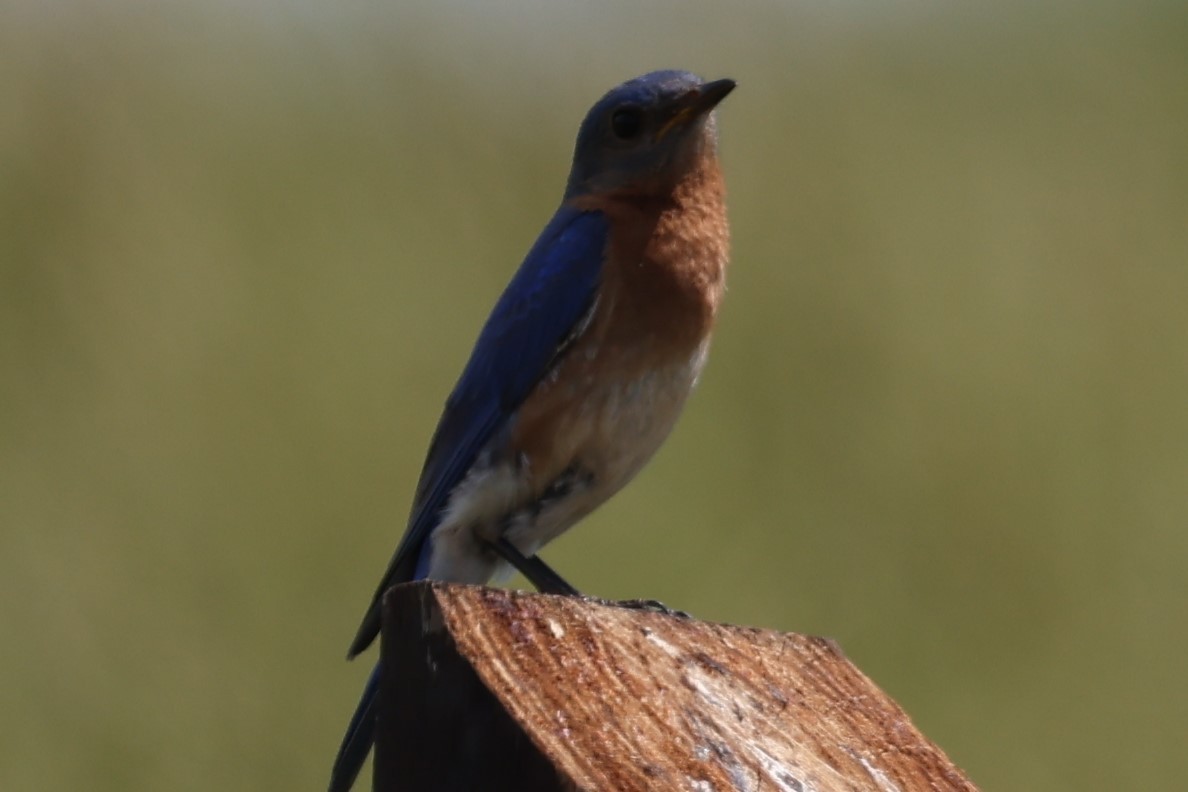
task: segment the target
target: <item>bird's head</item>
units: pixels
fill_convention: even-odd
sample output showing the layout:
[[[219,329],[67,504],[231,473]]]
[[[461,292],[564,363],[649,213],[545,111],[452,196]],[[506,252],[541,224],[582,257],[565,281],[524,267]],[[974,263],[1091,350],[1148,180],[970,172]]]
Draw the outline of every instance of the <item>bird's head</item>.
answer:
[[[630,80],[611,90],[593,106],[580,127],[566,193],[567,198],[598,193],[626,193],[647,197],[664,195],[689,171],[705,158],[715,156],[716,136],[713,109],[736,85],[730,78],[707,82],[688,72],[670,70],[653,72]]]

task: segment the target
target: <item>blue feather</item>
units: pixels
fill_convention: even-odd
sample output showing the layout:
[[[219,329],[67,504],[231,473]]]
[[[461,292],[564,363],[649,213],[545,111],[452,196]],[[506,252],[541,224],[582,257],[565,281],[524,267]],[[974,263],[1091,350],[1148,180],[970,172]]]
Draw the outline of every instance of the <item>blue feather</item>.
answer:
[[[408,526],[350,648],[350,658],[366,649],[379,633],[380,598],[392,585],[424,577],[425,545],[455,487],[463,480],[481,451],[501,430],[548,370],[592,305],[600,283],[608,233],[606,216],[563,206],[544,229],[487,320],[462,375],[449,396],[422,471]],[[348,791],[371,749],[375,727],[374,706],[379,690],[379,665],[370,675],[330,774],[330,792]]]
[[[380,599],[389,586],[423,577],[426,542],[455,487],[462,481],[482,449],[498,434],[541,378],[545,376],[591,306],[598,291],[608,234],[607,219],[601,214],[562,206],[545,228],[489,316],[465,368],[448,401],[432,441],[417,490],[408,527],[379,586],[349,651],[352,657],[367,648],[380,631]],[[372,745],[375,725],[374,707],[378,693],[380,669],[378,664],[370,675],[335,762],[330,785],[331,792],[349,791]]]
[[[502,295],[483,328],[466,367],[449,398],[432,441],[416,493],[409,524],[348,652],[352,657],[367,648],[379,632],[381,596],[391,585],[415,579],[425,564],[419,563],[427,541],[455,487],[461,482],[484,447],[493,439],[552,365],[561,350],[594,301],[599,286],[609,230],[606,216],[563,205],[549,222]]]
[[[375,707],[379,690],[380,666],[378,662],[369,676],[362,695],[345,734],[334,763],[328,792],[349,792],[373,744],[376,721]]]

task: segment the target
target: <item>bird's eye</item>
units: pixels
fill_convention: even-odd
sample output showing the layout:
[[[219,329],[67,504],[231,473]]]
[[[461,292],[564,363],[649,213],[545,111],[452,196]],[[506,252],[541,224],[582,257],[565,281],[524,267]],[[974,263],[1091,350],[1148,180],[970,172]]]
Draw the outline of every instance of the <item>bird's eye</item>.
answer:
[[[642,111],[639,107],[631,106],[627,106],[616,109],[611,118],[611,129],[615,136],[622,140],[632,140],[640,134],[644,126],[644,116]]]

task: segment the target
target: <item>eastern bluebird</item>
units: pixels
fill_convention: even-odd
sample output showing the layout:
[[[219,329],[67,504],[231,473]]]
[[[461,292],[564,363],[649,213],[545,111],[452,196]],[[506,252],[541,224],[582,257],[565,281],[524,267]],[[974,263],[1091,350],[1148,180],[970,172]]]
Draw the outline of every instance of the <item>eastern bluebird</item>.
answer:
[[[481,584],[517,566],[542,590],[573,591],[534,556],[537,550],[603,503],[632,479],[668,436],[705,363],[712,326],[723,295],[728,254],[728,228],[713,109],[736,85],[729,79],[706,82],[685,71],[656,71],[623,83],[594,104],[579,129],[572,167],[561,204],[495,306],[446,405],[428,451],[406,531],[376,591],[348,654],[352,658],[370,645],[379,632],[381,594],[396,583],[425,579]],[[330,783],[331,792],[348,791],[372,745],[379,666],[372,673],[338,754]]]

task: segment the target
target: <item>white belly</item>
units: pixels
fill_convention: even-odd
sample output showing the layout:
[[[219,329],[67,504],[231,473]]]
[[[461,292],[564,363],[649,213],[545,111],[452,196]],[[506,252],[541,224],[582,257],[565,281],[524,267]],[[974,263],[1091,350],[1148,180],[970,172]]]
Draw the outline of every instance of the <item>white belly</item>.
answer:
[[[482,584],[508,570],[503,562],[483,547],[477,536],[492,538],[501,532],[526,555],[531,555],[615,494],[638,473],[669,435],[705,363],[708,340],[687,360],[628,379],[593,385],[577,396],[568,430],[577,432],[581,439],[573,447],[572,457],[557,467],[575,470],[573,485],[551,497],[532,491],[524,466],[513,459],[482,469],[472,470],[452,495],[441,522],[432,534],[433,550],[428,575],[433,579]]]

